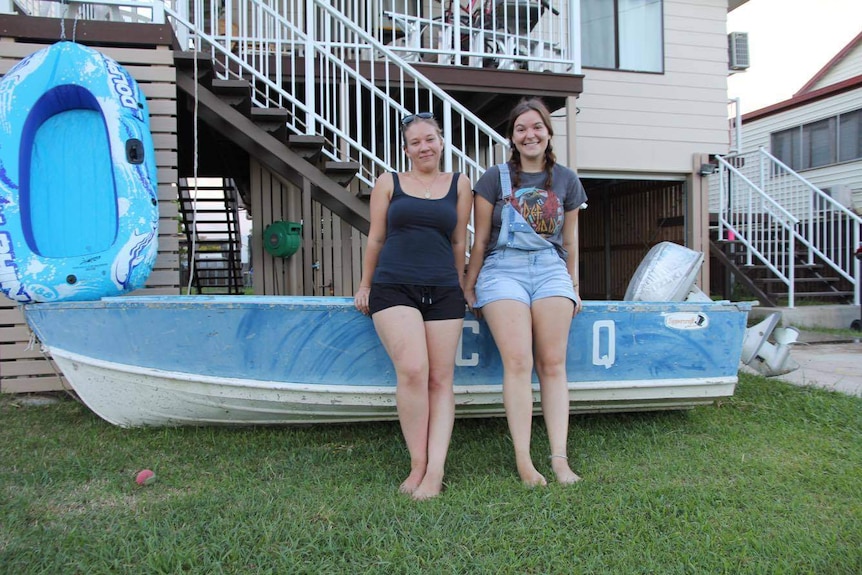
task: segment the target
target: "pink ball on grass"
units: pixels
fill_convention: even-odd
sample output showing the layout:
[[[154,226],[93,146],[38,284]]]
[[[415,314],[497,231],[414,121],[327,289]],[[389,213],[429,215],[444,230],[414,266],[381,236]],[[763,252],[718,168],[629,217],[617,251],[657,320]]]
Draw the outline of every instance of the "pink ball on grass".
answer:
[[[153,471],[148,469],[144,469],[138,473],[135,480],[138,485],[145,486],[150,485],[155,482],[156,476]]]

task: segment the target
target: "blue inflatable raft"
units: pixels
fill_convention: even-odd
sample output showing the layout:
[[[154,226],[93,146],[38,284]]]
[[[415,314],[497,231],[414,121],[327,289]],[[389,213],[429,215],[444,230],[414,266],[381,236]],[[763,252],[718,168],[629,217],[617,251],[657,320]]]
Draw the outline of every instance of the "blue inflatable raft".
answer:
[[[127,71],[116,62],[97,51],[65,40],[27,56],[0,79],[0,291],[11,299],[22,303],[91,300],[122,294],[143,286],[152,269],[157,255],[158,219],[156,161],[149,125],[149,111],[142,91]]]

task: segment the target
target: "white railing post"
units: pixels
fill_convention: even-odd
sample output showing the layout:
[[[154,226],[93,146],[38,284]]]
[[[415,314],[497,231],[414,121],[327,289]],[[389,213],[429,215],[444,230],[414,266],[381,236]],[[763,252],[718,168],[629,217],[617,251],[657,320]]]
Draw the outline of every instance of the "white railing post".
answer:
[[[735,110],[735,115],[736,127],[735,131],[736,143],[736,154],[743,154],[743,140],[741,112],[741,101],[739,97],[733,99],[736,101]]]
[[[727,218],[726,205],[726,196],[725,192],[726,184],[726,177],[729,173],[724,166],[719,165],[719,186],[718,211],[719,215],[718,222],[718,238],[720,239],[729,238],[729,234],[725,232],[725,222]]]
[[[766,192],[767,183],[766,164],[762,154],[758,155],[759,179],[759,186],[762,191]]]
[[[789,262],[788,263],[789,267],[787,276],[788,278],[788,308],[795,308],[795,265],[794,265],[796,245],[796,235],[791,233],[789,244],[790,253],[788,255]]]
[[[574,0],[569,3],[570,10],[567,15],[568,21],[568,40],[567,52],[569,56],[569,62],[572,66],[572,74],[581,74],[581,35],[580,8],[580,0]]]
[[[315,0],[306,0],[305,4],[307,28],[306,33],[305,60],[305,101],[307,108],[305,117],[306,135],[316,135],[316,92],[315,71],[317,28]]]
[[[854,305],[862,305],[862,294],[859,293],[862,291],[862,277],[859,276],[862,274],[862,259],[856,256],[856,250],[862,248],[862,236],[860,236],[860,229],[862,225],[851,221],[852,229],[850,234],[852,243],[849,247],[849,251],[848,255],[853,267],[853,281],[851,282],[854,292]]]
[[[756,247],[757,251],[762,251],[762,237],[760,234],[761,230],[759,229],[755,232],[754,223],[754,195],[749,187],[737,186],[734,193],[738,196],[741,191],[741,188],[746,190],[746,194],[748,201],[748,207],[746,211],[746,226],[745,224],[746,233],[753,238],[760,236],[761,241],[757,242]],[[752,248],[746,248],[746,265],[752,265],[753,261]],[[761,214],[764,212],[761,209]]]
[[[164,0],[154,0],[152,10],[152,22],[158,24],[165,24]]]
[[[443,101],[443,118],[442,118],[444,129],[448,131],[444,140],[444,165],[443,169],[445,172],[449,172],[453,171],[453,164],[452,159],[453,155],[452,128],[452,116],[451,101]]]
[[[14,14],[13,0],[0,0],[0,14]]]

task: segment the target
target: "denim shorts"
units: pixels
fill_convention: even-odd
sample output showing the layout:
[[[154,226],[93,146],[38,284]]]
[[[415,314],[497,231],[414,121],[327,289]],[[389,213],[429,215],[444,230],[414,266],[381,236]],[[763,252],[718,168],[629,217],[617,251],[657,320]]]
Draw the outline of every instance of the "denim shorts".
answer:
[[[486,258],[477,280],[476,289],[477,302],[474,307],[479,308],[497,300],[515,300],[530,305],[536,300],[554,296],[566,297],[577,303],[577,299],[572,284],[572,280],[565,263],[559,256],[554,248],[531,251],[504,248],[495,251]]]
[[[424,321],[463,319],[466,312],[466,302],[462,289],[458,286],[430,286],[378,283],[372,283],[369,299],[369,311],[370,315],[388,308],[398,306],[408,306],[419,310],[422,315]]]

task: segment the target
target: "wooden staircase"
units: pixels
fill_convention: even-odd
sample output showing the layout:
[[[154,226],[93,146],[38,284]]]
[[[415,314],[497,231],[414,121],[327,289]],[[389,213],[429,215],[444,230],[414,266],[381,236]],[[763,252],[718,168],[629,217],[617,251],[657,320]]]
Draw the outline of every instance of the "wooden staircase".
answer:
[[[251,101],[252,85],[244,80],[223,80],[215,77],[212,62],[207,55],[193,52],[176,52],[174,59],[177,71],[177,88],[192,102],[197,98],[197,119],[209,130],[248,157],[253,157],[278,177],[298,187],[309,184],[312,198],[364,234],[368,233],[370,215],[367,199],[347,188],[358,172],[360,165],[355,162],[338,162],[326,160],[321,152],[324,142],[323,136],[291,134],[287,128],[288,110],[258,107]],[[239,193],[246,206],[251,205],[238,180]],[[219,167],[210,165],[205,175],[211,175]],[[234,166],[234,173],[242,176],[243,168]],[[230,167],[229,160],[220,163],[227,171]],[[180,177],[191,177],[187,168]],[[237,154],[227,154],[234,159]],[[231,174],[218,174],[227,177]]]
[[[724,274],[731,274],[733,281],[723,281],[723,298],[732,299],[732,282],[738,283],[764,306],[775,307],[786,305],[786,300],[789,294],[788,287],[781,279],[775,276],[767,266],[754,259],[752,264],[747,263],[745,246],[739,241],[717,240],[713,234],[710,240],[710,253],[723,267]],[[830,272],[831,268],[817,261],[809,263],[805,254],[798,251],[794,254],[785,254],[788,258],[792,257],[794,264],[794,293],[796,301],[809,303],[852,304],[854,295],[851,285],[842,278]]]

